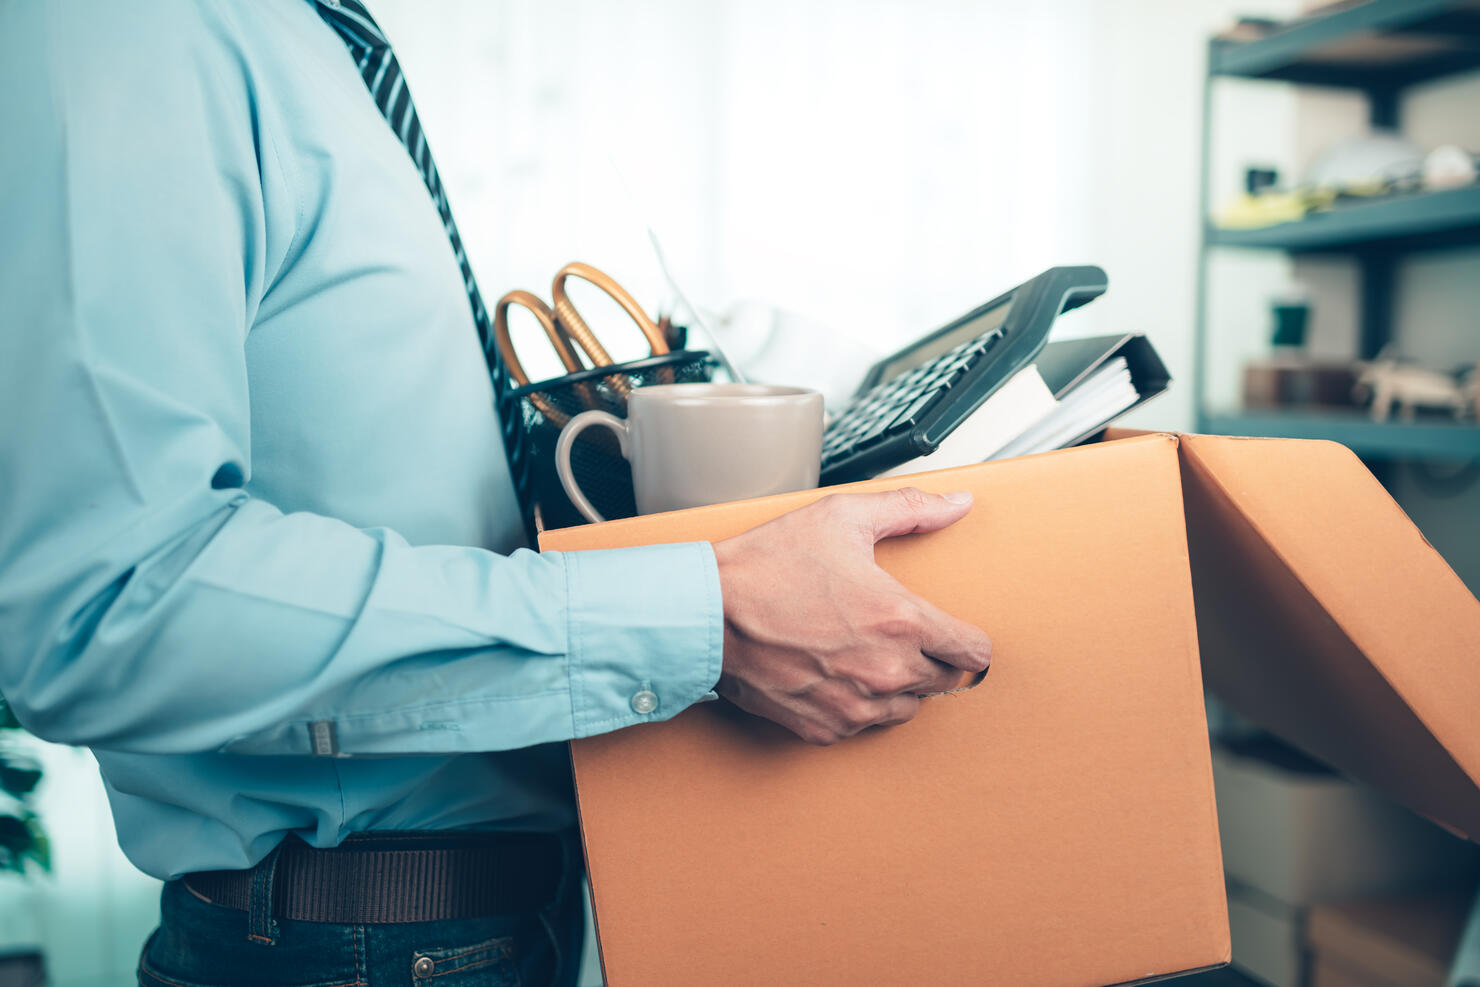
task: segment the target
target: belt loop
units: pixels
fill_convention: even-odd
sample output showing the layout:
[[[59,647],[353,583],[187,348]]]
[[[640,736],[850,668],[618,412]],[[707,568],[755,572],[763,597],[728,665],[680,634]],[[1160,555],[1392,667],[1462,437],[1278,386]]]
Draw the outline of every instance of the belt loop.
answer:
[[[285,842],[288,836],[276,846],[252,870],[248,913],[249,919],[247,939],[260,945],[275,946],[279,929],[273,917],[274,885],[276,867]]]

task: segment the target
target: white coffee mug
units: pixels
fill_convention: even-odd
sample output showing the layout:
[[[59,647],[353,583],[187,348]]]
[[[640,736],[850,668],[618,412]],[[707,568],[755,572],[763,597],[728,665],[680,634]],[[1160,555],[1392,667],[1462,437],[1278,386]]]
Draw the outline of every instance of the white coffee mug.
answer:
[[[571,470],[569,453],[581,430],[596,423],[616,431],[621,453],[630,462],[638,513],[649,514],[811,488],[818,484],[823,426],[822,394],[806,388],[752,384],[687,383],[641,387],[631,392],[626,421],[603,411],[586,411],[574,417],[563,427],[554,453],[557,471],[568,497],[581,514],[595,523],[606,520],[582,493]]]

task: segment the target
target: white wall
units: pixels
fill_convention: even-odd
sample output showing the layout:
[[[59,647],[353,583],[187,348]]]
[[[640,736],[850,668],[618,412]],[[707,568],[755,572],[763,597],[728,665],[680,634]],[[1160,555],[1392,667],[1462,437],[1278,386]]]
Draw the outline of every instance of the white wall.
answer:
[[[544,291],[555,268],[576,257],[608,268],[653,307],[666,297],[642,234],[644,222],[658,227],[678,275],[698,304],[718,310],[744,298],[763,298],[854,335],[880,351],[895,347],[1054,263],[1100,263],[1110,275],[1110,293],[1064,323],[1070,334],[1132,330],[1149,332],[1179,379],[1172,392],[1137,414],[1140,424],[1183,428],[1191,423],[1191,332],[1198,235],[1199,123],[1206,38],[1236,12],[1288,13],[1291,1],[1049,0],[1028,5],[961,0],[787,3],[780,0],[600,3],[578,0],[441,3],[434,19],[414,0],[382,0],[375,8],[401,53],[486,295],[521,286]],[[1267,93],[1249,108],[1230,107],[1231,141],[1254,133],[1276,148],[1287,135],[1289,96]],[[534,358],[544,351],[527,326],[516,335]]]

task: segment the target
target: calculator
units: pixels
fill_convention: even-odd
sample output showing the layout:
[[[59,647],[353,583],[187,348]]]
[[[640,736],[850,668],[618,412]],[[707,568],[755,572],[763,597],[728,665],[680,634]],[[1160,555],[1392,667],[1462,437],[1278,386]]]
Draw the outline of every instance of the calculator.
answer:
[[[1033,361],[1046,342],[1056,317],[1101,295],[1109,285],[1104,271],[1096,266],[1053,267],[873,365],[850,402],[829,425],[824,435],[820,481],[823,486],[862,480],[930,452],[1011,377]]]

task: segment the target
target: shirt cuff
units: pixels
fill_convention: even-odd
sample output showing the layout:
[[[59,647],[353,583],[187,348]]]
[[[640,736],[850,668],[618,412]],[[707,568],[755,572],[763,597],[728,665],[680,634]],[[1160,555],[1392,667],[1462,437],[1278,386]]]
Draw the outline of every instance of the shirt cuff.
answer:
[[[712,546],[707,541],[680,544],[563,553],[567,583],[569,676],[574,737],[585,737],[638,723],[668,719],[693,703],[710,698],[722,668],[723,608],[720,584]]]

